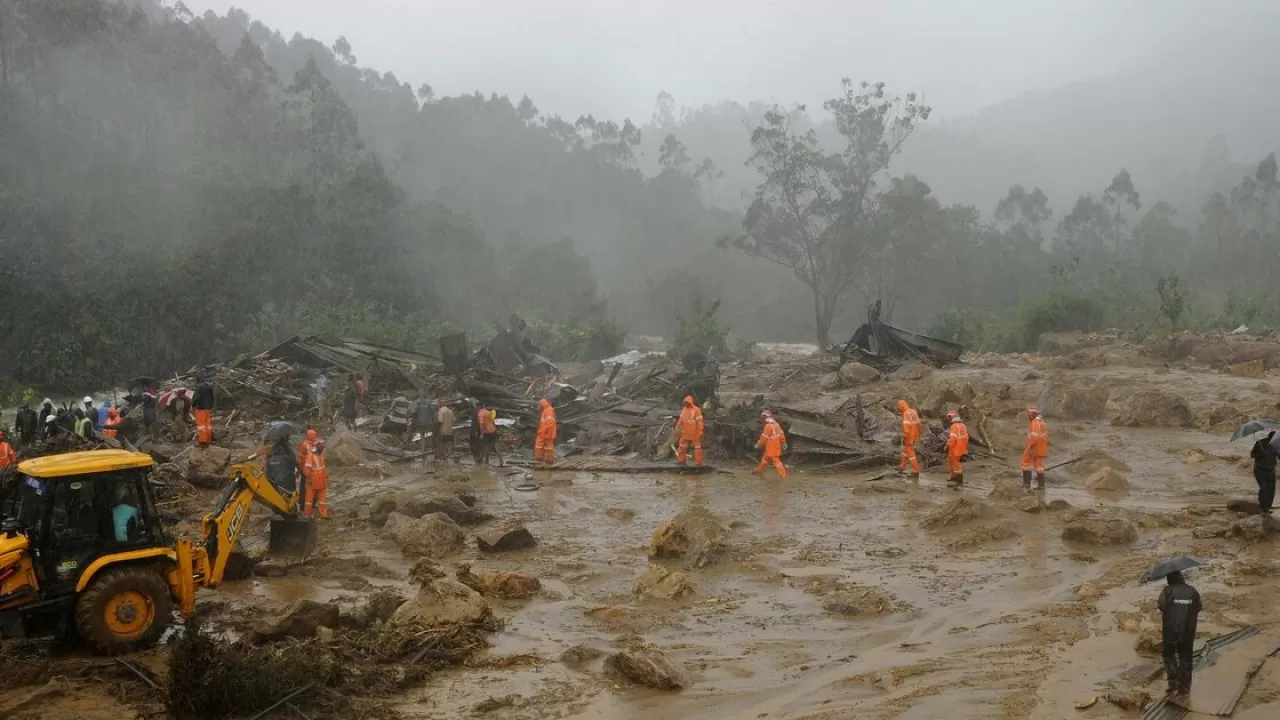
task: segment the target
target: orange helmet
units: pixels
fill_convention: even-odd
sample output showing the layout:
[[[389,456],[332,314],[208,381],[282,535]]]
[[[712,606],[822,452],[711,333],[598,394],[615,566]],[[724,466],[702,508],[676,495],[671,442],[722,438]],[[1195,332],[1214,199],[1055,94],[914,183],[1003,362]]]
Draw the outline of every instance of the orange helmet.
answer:
[[[313,428],[309,428],[306,432],[306,436],[307,440],[312,441],[316,441],[318,436],[318,432]]]
[[[118,417],[118,410],[113,406],[108,408],[108,417],[113,418]]]

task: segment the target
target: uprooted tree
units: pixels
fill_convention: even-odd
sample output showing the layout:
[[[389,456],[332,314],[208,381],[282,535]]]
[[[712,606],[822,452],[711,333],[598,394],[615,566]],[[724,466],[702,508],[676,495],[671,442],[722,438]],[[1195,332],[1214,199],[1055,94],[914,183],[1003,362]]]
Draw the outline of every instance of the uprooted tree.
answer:
[[[744,219],[744,235],[724,241],[749,254],[790,269],[811,290],[818,345],[830,346],[830,327],[840,298],[857,282],[860,262],[885,238],[876,231],[873,216],[879,200],[877,181],[918,123],[927,119],[931,108],[920,103],[913,92],[900,99],[886,94],[884,83],[854,83],[848,79],[842,80],[842,94],[823,103],[845,145],[841,153],[823,153],[813,130],[799,132],[793,125],[793,116],[775,105],[751,135],[752,154],[748,161],[763,177]]]

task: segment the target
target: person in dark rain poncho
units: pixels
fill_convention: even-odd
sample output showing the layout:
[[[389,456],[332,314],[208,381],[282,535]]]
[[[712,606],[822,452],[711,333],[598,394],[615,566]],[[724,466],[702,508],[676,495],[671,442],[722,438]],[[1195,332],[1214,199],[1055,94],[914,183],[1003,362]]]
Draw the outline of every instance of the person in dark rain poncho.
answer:
[[[1190,692],[1192,679],[1192,657],[1197,627],[1198,615],[1202,608],[1201,598],[1197,590],[1186,582],[1181,572],[1173,572],[1167,576],[1167,586],[1161,591],[1157,605],[1162,614],[1163,656],[1168,684],[1169,693],[1175,695],[1185,695]]]

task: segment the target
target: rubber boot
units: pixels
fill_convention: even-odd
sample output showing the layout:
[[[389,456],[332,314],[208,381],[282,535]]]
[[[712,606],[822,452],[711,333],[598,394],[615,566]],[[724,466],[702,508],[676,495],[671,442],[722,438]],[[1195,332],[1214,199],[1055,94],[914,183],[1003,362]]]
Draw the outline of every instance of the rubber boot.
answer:
[[[962,487],[964,483],[964,474],[962,473],[955,477],[955,487],[958,488]]]
[[[920,472],[914,472],[910,474],[910,478],[913,483],[919,483],[920,477]]]
[[[1032,471],[1030,470],[1022,470],[1022,485],[1025,490],[1031,490]]]
[[[1046,482],[1045,474],[1041,472],[1042,473],[1036,473],[1035,480],[1036,478],[1036,486],[1037,490],[1041,491],[1045,490],[1045,486]]]

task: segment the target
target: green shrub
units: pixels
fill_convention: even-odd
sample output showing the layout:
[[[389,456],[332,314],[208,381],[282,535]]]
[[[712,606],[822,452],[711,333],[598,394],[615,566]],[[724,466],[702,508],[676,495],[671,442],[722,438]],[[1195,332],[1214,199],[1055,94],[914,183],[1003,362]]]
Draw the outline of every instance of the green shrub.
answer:
[[[543,314],[536,313],[524,318],[528,326],[525,334],[550,359],[557,362],[566,361],[582,362],[610,357],[621,352],[625,341],[626,330],[610,318],[601,318],[590,320],[551,318]]]
[[[691,312],[678,318],[679,326],[669,353],[674,357],[679,358],[692,351],[700,351],[706,353],[714,352],[722,356],[729,353],[729,340],[730,330],[728,326],[719,322],[715,316],[718,302],[706,307],[701,301],[695,301]]]

